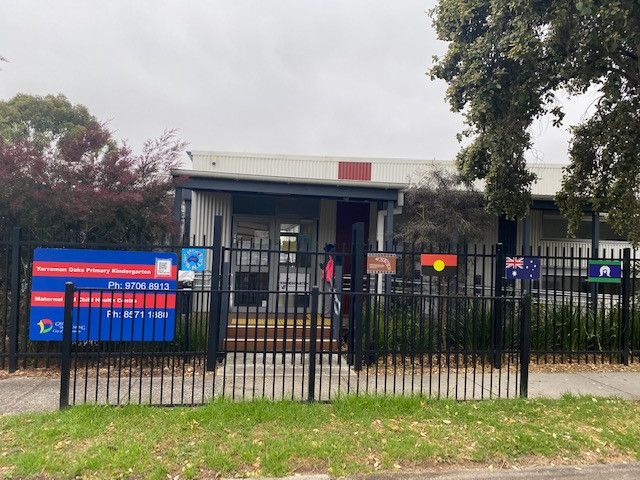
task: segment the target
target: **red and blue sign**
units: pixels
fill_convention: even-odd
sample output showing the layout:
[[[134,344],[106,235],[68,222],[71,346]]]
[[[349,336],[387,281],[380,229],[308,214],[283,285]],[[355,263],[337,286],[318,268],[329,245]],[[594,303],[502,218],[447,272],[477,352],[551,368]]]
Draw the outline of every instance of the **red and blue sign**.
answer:
[[[62,341],[65,282],[73,282],[77,290],[74,299],[72,340],[77,341],[171,341],[175,332],[175,318],[177,259],[176,253],[69,249],[35,248],[33,257],[32,284],[29,337],[33,341]]]

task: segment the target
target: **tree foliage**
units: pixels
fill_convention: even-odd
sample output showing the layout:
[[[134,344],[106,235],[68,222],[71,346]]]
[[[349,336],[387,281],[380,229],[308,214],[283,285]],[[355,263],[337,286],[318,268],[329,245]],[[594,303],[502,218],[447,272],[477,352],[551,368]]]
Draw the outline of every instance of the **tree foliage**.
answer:
[[[398,226],[398,236],[404,241],[411,243],[440,244],[481,243],[491,229],[493,217],[484,210],[482,194],[463,182],[459,174],[433,169],[424,172],[418,180],[411,185],[405,193],[405,202]]]
[[[72,105],[64,95],[48,95],[43,97],[23,94],[19,94],[6,101],[0,102],[0,135],[6,142],[13,142],[19,140],[28,140],[38,150],[54,147],[59,142],[76,137],[82,136],[82,131],[98,124],[98,120],[90,114],[84,105]]]
[[[63,95],[39,97],[20,95],[0,104],[0,177],[4,179],[0,195],[0,229],[5,230],[17,225],[36,236],[45,239],[66,239],[71,231],[82,241],[145,242],[161,240],[176,230],[173,214],[173,182],[169,170],[177,165],[184,146],[173,130],[165,131],[157,140],[148,140],[137,154],[125,144],[118,144],[108,129],[97,121],[83,105],[72,105]]]
[[[457,165],[466,180],[485,179],[487,210],[513,217],[525,216],[530,202],[530,189],[535,177],[527,170],[524,155],[532,144],[528,129],[534,119],[551,113],[556,125],[562,124],[564,113],[555,96],[560,89],[575,95],[594,87],[599,93],[595,116],[573,128],[570,161],[558,200],[573,229],[577,226],[584,208],[591,203],[598,211],[610,211],[610,221],[615,230],[636,242],[640,241],[640,202],[639,198],[640,160],[638,130],[640,119],[640,4],[637,0],[538,0],[440,0],[432,13],[439,38],[450,43],[443,58],[436,58],[431,74],[448,82],[447,96],[453,110],[463,112],[467,128],[460,134],[470,142],[457,155]]]

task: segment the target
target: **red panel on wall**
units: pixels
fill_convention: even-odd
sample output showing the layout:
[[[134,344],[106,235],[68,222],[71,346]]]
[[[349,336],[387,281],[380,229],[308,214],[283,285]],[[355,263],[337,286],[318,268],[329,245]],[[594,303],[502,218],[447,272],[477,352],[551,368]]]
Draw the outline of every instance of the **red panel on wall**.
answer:
[[[353,180],[371,180],[371,162],[339,162],[338,179]]]

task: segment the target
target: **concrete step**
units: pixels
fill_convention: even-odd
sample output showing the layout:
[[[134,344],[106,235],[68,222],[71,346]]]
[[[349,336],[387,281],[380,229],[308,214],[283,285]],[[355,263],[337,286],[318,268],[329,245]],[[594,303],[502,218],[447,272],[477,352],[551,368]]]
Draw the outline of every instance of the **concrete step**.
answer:
[[[281,338],[271,339],[258,338],[232,337],[230,336],[226,338],[224,343],[226,352],[277,352],[275,353],[303,352],[308,353],[312,342],[305,338],[296,338],[295,342],[292,337],[285,339]],[[327,338],[323,340],[318,338],[316,342],[316,348],[317,352],[339,352],[339,342]]]
[[[225,365],[226,370],[244,371],[244,367],[251,370],[255,367],[258,372],[266,371],[271,373],[285,370],[289,371],[292,365],[308,365],[309,361],[309,357],[308,353],[296,352],[298,353],[277,353],[247,352],[228,352]],[[345,355],[341,353],[336,352],[331,354],[327,353],[323,354],[317,352],[316,359],[316,364],[328,368],[330,367],[336,371],[350,370]]]
[[[296,325],[301,326],[305,325],[309,326],[311,322],[311,315],[308,314],[288,315],[283,314],[279,315],[271,314],[268,316],[261,314],[256,315],[252,312],[246,313],[242,312],[229,312],[228,323],[230,326],[235,325],[267,325],[271,326],[280,325]],[[317,319],[318,326],[330,326],[331,320],[318,314]]]
[[[291,325],[231,325],[227,327],[227,337],[242,338],[273,339],[309,338],[311,335],[311,330],[310,325]],[[319,326],[316,331],[317,338],[329,339],[331,335],[331,329],[327,326],[323,327]]]

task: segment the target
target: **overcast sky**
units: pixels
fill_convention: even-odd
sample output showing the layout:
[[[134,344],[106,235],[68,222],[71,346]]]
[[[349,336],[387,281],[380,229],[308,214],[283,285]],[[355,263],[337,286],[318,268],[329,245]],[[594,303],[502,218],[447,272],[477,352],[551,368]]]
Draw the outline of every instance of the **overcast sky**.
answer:
[[[107,120],[117,136],[138,147],[145,138],[157,136],[166,128],[178,128],[192,150],[225,150],[229,151],[452,159],[459,147],[454,136],[462,126],[460,114],[451,113],[444,99],[445,84],[427,77],[432,56],[445,52],[446,45],[436,39],[427,11],[436,3],[430,0],[338,0],[256,0],[148,2],[114,1],[0,1],[0,53],[11,61],[0,66],[0,97],[6,99],[20,92],[35,94],[64,93],[71,101],[85,104],[99,119]],[[554,129],[546,119],[533,126],[536,145],[532,160],[557,163],[566,161],[567,129]],[[592,97],[568,104],[568,122],[575,122],[584,116]]]

